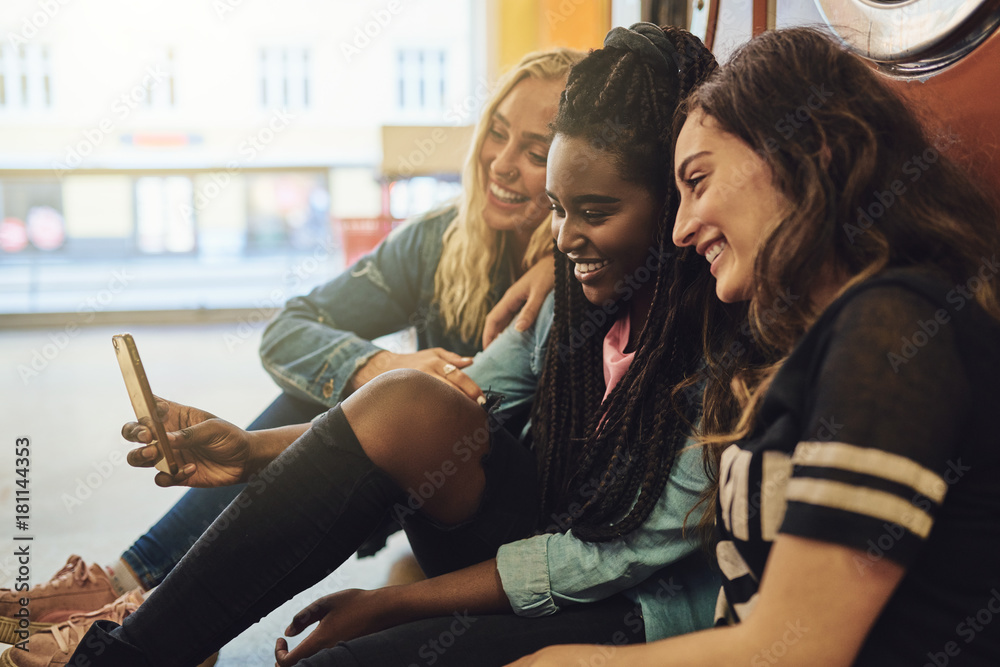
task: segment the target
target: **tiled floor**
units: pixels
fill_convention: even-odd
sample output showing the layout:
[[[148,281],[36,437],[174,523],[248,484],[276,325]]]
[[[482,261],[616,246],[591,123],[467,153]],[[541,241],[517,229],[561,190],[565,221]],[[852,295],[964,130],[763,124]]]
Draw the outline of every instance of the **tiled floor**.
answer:
[[[162,326],[0,331],[0,358],[4,363],[0,381],[0,569],[0,586],[11,586],[16,573],[13,535],[32,535],[31,582],[47,580],[73,552],[106,565],[117,559],[122,550],[175,502],[183,491],[161,489],[152,484],[151,473],[118,463],[129,447],[120,435],[121,424],[133,418],[111,345],[111,334],[129,329],[135,337],[154,392],[208,410],[235,423],[246,425],[277,395],[277,389],[260,366],[257,354],[261,327],[241,327],[237,323],[206,326]],[[245,632],[221,652],[220,667],[273,665],[273,644],[294,613],[319,596],[344,587],[372,588],[383,584],[390,565],[409,549],[399,534],[376,558],[350,561],[315,590],[300,595]],[[14,444],[17,437],[30,437],[30,527],[26,533],[16,530],[14,515]]]

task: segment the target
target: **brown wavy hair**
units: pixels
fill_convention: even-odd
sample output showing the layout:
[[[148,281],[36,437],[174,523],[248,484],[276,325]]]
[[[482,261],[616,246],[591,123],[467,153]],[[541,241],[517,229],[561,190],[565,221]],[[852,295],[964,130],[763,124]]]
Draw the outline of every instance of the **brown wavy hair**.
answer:
[[[743,335],[766,350],[770,363],[732,363],[706,390],[702,436],[716,460],[724,447],[750,434],[758,406],[781,362],[823,309],[804,297],[788,304],[787,311],[777,315],[770,308],[790,286],[800,295],[810,295],[824,277],[817,267],[830,266],[846,280],[839,293],[890,267],[918,267],[963,284],[1000,245],[996,212],[983,192],[935,146],[914,114],[869,66],[821,32],[805,27],[767,32],[744,45],[720,71],[688,98],[686,112],[702,111],[760,155],[771,170],[774,185],[791,203],[781,220],[768,232],[754,263],[747,324],[739,331],[719,325],[706,338],[706,360],[711,368],[724,364],[727,344]],[[976,301],[995,318],[1000,319],[1000,301],[995,281],[976,292]],[[733,411],[733,399],[740,401],[742,410]]]

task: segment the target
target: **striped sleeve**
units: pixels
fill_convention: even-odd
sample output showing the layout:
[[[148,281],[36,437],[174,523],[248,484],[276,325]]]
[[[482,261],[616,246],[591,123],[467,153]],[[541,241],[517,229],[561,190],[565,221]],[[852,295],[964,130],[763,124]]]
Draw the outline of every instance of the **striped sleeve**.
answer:
[[[904,564],[929,535],[937,512],[945,498],[948,486],[942,475],[900,455],[846,443],[809,441],[798,444],[792,458],[793,472],[786,491],[787,508],[781,532],[835,542],[864,552],[872,559],[886,557]]]
[[[786,491],[786,510],[779,532],[841,544],[863,552],[855,561],[861,571],[883,557],[907,566],[928,538],[950,487],[961,480],[962,430],[966,420],[970,392],[950,326],[935,305],[905,289],[894,287],[867,290],[845,307],[815,363],[814,395],[807,400],[806,427],[791,455],[792,468]],[[905,365],[889,355],[908,352]],[[929,336],[931,320],[940,322]]]

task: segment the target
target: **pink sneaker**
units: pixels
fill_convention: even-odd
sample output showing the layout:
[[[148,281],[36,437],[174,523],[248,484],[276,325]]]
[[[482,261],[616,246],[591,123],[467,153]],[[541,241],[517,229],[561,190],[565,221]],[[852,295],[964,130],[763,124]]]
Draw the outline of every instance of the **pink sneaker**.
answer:
[[[22,593],[11,589],[0,589],[0,643],[16,644],[24,638],[17,633],[22,619],[16,616],[22,609],[20,599],[28,598],[29,624],[27,630],[32,633],[69,619],[72,615],[94,611],[114,601],[116,597],[108,573],[98,564],[89,565],[80,557],[72,554],[64,567],[47,582],[35,585]]]
[[[143,592],[134,590],[97,610],[86,613],[73,614],[66,620],[34,633],[26,642],[27,650],[15,646],[10,648],[0,656],[0,667],[54,667],[66,665],[78,645],[92,624],[98,620],[109,620],[119,624],[129,615],[134,612],[143,601]]]

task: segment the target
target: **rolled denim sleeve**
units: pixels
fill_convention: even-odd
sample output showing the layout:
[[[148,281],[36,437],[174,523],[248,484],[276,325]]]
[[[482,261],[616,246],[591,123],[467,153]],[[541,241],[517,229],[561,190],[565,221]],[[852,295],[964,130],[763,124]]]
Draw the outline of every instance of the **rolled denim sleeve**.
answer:
[[[622,538],[606,542],[588,542],[578,539],[570,532],[538,535],[502,546],[497,554],[497,566],[506,595],[516,614],[531,617],[552,614],[568,604],[597,601],[635,587],[666,566],[679,561],[700,548],[692,530],[683,531],[686,517],[690,528],[697,524],[698,516],[687,517],[689,511],[696,505],[707,482],[702,466],[700,449],[689,448],[679,454],[663,492],[652,512],[642,526]]]
[[[465,372],[481,389],[503,395],[504,399],[499,408],[503,412],[512,412],[524,410],[532,404],[543,365],[548,337],[553,318],[554,298],[551,291],[543,303],[534,324],[522,332],[518,332],[512,324],[497,337],[486,350],[479,352]]]
[[[292,298],[264,331],[260,351],[263,366],[280,387],[291,394],[332,406],[343,397],[348,381],[380,349],[370,340],[409,327],[428,315],[425,311],[433,299],[433,276],[440,258],[441,236],[455,213],[449,213],[418,219],[396,230],[379,246],[335,279],[315,289],[305,296]]]

